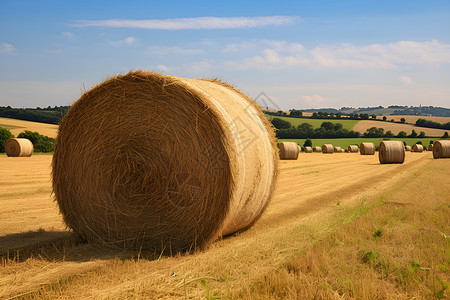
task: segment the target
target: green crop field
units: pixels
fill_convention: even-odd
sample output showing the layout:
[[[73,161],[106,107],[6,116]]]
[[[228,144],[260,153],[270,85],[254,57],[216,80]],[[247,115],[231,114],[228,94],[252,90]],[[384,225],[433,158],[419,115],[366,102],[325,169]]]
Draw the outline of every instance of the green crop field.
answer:
[[[382,138],[343,138],[341,139],[311,139],[313,146],[321,146],[324,144],[331,144],[341,147],[345,149],[350,145],[359,145],[363,142],[371,142],[377,145],[384,139]],[[407,145],[411,146],[415,144],[419,141],[421,141],[423,145],[428,146],[431,140],[435,141],[437,138],[392,138],[389,140],[400,140],[406,142]],[[279,139],[278,142],[295,142],[301,146],[305,143],[305,139]]]
[[[353,130],[354,127],[360,120],[335,119],[318,119],[302,118],[282,117],[278,116],[266,115],[269,119],[270,120],[276,117],[284,120],[289,122],[292,126],[296,127],[302,123],[306,123],[310,124],[315,128],[319,128],[323,122],[341,123],[342,124],[344,129],[351,130]]]

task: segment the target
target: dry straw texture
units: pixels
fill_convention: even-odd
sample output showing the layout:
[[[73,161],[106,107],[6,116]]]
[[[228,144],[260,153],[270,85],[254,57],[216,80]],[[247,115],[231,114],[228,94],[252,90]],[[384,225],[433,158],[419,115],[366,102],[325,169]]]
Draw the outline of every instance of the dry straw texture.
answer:
[[[313,152],[313,148],[308,146],[306,147],[305,148],[305,153],[312,153]]]
[[[450,140],[441,140],[434,142],[433,151],[433,156],[435,159],[438,158],[450,158]]]
[[[419,144],[414,144],[412,147],[412,151],[415,152],[419,152],[419,153],[424,151],[424,149],[423,145]]]
[[[412,147],[411,149],[411,146],[405,146],[405,150],[407,151],[411,151]]]
[[[283,142],[279,144],[280,158],[282,160],[297,160],[300,150],[300,148],[297,143],[293,142]]]
[[[404,145],[402,141],[383,141],[380,143],[379,150],[379,160],[381,164],[388,164],[397,163],[401,164],[404,162],[405,156],[405,152]]]
[[[358,153],[359,149],[360,148],[356,145],[349,145],[348,147],[348,151],[352,153]]]
[[[433,149],[433,144],[429,144],[428,149],[427,147],[427,151],[432,151]]]
[[[374,143],[369,143],[365,142],[360,144],[360,154],[363,155],[374,155],[376,149]]]
[[[60,124],[52,164],[53,190],[61,212],[67,225],[87,240],[107,245],[139,249],[149,249],[166,252],[186,249],[203,248],[219,237],[251,226],[260,216],[268,204],[276,180],[278,156],[273,129],[256,104],[238,90],[218,80],[186,79],[140,71],[110,78],[86,92],[72,106]]]
[[[313,151],[316,152],[321,152],[322,150],[323,149],[319,146],[315,146],[314,148],[313,146]]]
[[[334,146],[331,144],[323,144],[322,147],[322,153],[334,153]]]
[[[25,138],[14,138],[7,140],[5,144],[5,152],[7,156],[12,157],[28,157],[32,156],[34,148],[34,147],[31,141]]]
[[[343,150],[341,147],[337,146],[335,148],[334,146],[334,151],[339,153],[343,151],[340,150]]]

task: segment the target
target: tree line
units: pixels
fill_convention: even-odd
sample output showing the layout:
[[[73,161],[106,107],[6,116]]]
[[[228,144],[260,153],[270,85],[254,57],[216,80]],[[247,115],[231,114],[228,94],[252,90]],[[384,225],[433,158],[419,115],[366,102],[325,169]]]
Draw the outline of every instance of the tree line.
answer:
[[[31,121],[45,123],[54,124],[58,124],[62,118],[67,112],[70,106],[58,106],[43,108],[13,108],[9,106],[0,106],[0,117],[3,117],[17,119]]]

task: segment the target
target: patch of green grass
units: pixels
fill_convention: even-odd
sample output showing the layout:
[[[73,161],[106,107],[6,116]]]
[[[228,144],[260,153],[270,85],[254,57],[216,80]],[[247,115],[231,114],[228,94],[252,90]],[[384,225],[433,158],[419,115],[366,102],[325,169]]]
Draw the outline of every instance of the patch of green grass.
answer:
[[[303,124],[301,123],[306,123],[310,124],[315,128],[320,128],[320,127],[323,122],[340,123],[342,124],[344,129],[351,130],[353,130],[354,127],[360,120],[335,119],[319,119],[301,118],[283,117],[268,115],[266,115],[269,119],[270,120],[276,117],[284,120],[289,122],[292,126],[297,127],[297,126]]]

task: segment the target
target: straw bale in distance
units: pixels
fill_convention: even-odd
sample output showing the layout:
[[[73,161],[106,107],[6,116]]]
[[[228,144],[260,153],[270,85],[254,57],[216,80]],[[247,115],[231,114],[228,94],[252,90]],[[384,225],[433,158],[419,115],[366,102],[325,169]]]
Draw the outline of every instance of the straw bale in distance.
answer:
[[[323,149],[319,146],[315,146],[314,148],[313,146],[313,151],[316,152],[321,152],[322,150]]]
[[[450,140],[440,140],[433,143],[433,156],[435,159],[440,158],[450,158]]]
[[[356,145],[349,145],[348,147],[348,151],[352,153],[358,153],[359,149],[360,148]]]
[[[334,153],[334,146],[331,144],[323,144],[322,147],[322,153],[326,154],[329,153]]]
[[[360,154],[363,155],[374,155],[376,149],[374,143],[365,142],[360,144]]]
[[[402,141],[383,141],[380,143],[379,150],[379,160],[381,164],[390,164],[397,163],[401,164],[404,162],[405,156],[405,152],[404,145]]]
[[[432,151],[433,149],[433,144],[429,144],[428,149],[427,147],[427,151]]]
[[[281,143],[280,144],[280,159],[283,160],[297,160],[300,150],[300,148],[297,143],[293,142],[283,142]]]
[[[312,153],[313,152],[313,148],[308,146],[306,146],[305,149],[305,153]]]
[[[405,146],[405,150],[407,151],[411,151],[412,147],[411,149],[411,146],[407,146],[409,145]]]
[[[273,129],[259,107],[240,91],[218,80],[188,79],[141,71],[135,71],[107,79],[86,92],[73,104],[60,124],[52,164],[53,190],[65,223],[88,241],[114,247],[163,251],[173,251],[205,247],[217,238],[249,227],[258,219],[266,207],[274,187],[277,173],[278,153]]]
[[[423,145],[419,144],[414,144],[412,147],[412,151],[415,152],[419,152],[419,153],[424,151],[424,149]]]
[[[34,147],[32,143],[29,139],[23,138],[13,138],[8,140],[7,140],[5,144],[5,152],[7,156],[12,157],[28,157],[32,156],[34,149]]]
[[[342,152],[342,150],[341,152],[342,148],[338,146],[336,146],[335,148],[334,146],[334,151],[339,153]]]

